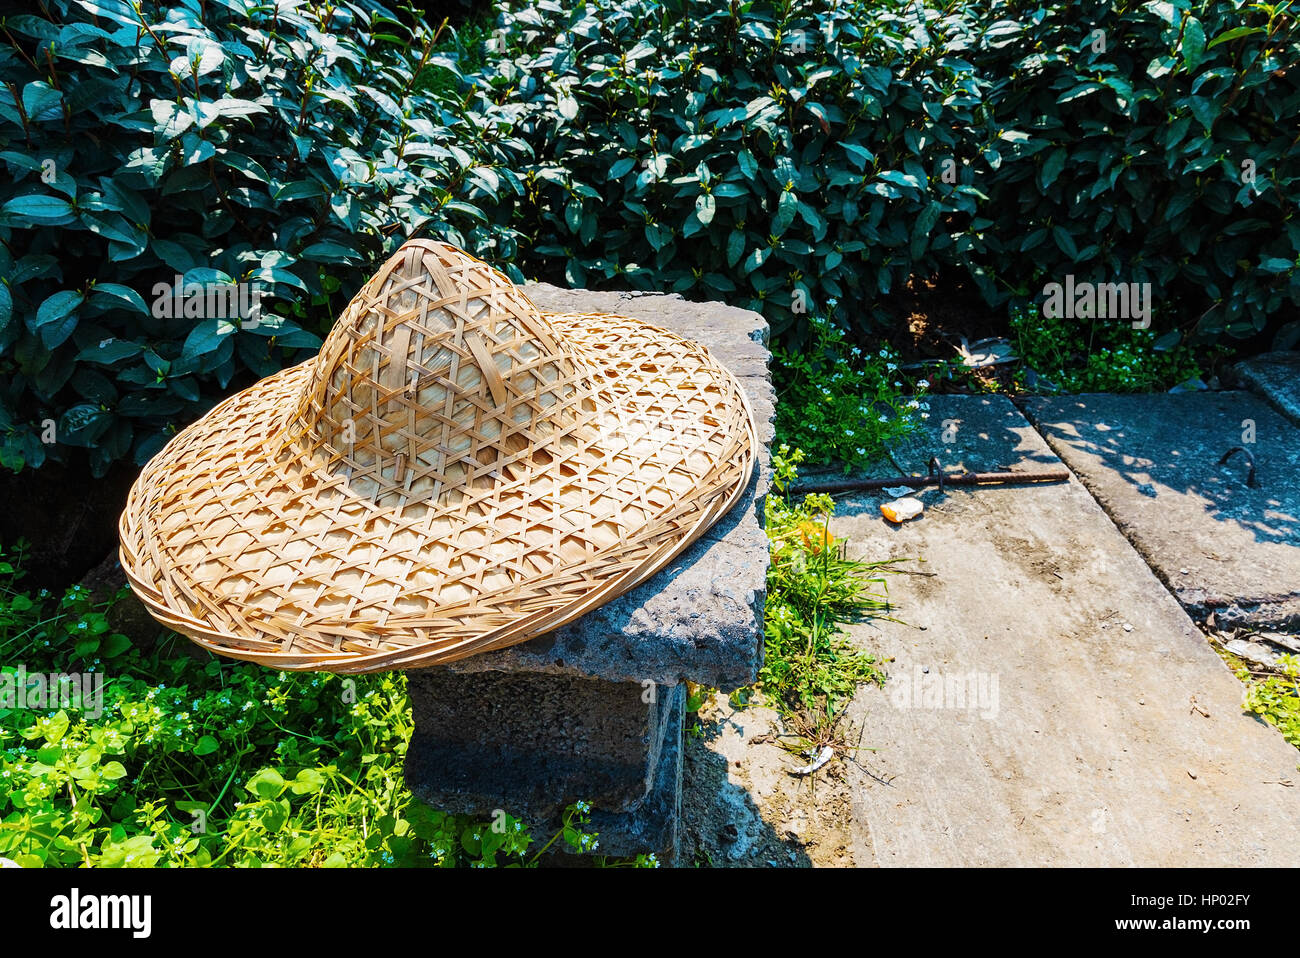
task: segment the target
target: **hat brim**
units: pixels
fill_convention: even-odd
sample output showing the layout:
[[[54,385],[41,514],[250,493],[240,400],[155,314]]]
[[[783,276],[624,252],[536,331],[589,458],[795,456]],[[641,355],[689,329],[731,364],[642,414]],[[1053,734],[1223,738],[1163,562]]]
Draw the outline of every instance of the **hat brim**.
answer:
[[[542,314],[592,368],[594,414],[528,474],[482,484],[450,511],[398,492],[375,502],[351,488],[348,478],[301,443],[285,442],[286,428],[314,372],[315,359],[280,372],[227,399],[171,440],[141,471],[120,520],[121,561],[133,589],[157,620],[215,653],[283,669],[356,673],[433,665],[525,641],[565,624],[644,581],[679,555],[740,498],[751,477],[757,443],[752,412],[742,386],[702,346],[634,318],[601,314]]]

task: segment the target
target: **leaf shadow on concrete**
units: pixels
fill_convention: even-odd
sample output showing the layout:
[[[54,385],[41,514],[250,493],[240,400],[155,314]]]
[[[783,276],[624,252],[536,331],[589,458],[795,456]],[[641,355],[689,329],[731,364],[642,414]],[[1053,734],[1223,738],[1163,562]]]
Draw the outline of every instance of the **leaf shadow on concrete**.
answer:
[[[1166,523],[1195,523],[1197,513],[1250,535],[1255,541],[1300,546],[1300,433],[1270,407],[1248,393],[1225,392],[1129,396],[1089,395],[1030,400],[1025,406],[1046,437],[1121,526],[1142,521],[1144,512],[1159,512]],[[1236,446],[1248,450],[1255,463],[1260,488],[1247,486],[1248,460],[1240,451],[1226,464],[1220,464],[1221,457]],[[1110,475],[1130,488],[1121,489]]]
[[[1100,394],[1027,400],[1026,412],[1078,478],[1193,618],[1206,621],[1213,612],[1219,626],[1285,629],[1300,628],[1300,432],[1263,400],[1244,391],[1122,396]],[[1248,459],[1239,451],[1226,465],[1219,462],[1235,446],[1248,450],[1256,465],[1258,488],[1248,486]]]
[[[930,460],[935,458],[944,474],[1013,470],[1029,472],[1062,465],[1058,457],[1046,449],[1033,428],[1005,397],[960,396],[961,403],[945,402],[950,397],[939,397],[933,404],[936,413],[925,426],[896,444],[890,454],[855,476],[866,478],[887,478],[898,475],[922,476],[927,474]],[[891,498],[886,494],[861,492],[838,502],[836,514],[847,517],[869,514],[879,515],[879,504]],[[949,493],[934,486],[909,493],[929,507],[942,501]],[[989,486],[988,490],[1014,490],[1013,486]],[[888,528],[900,528],[887,523]]]

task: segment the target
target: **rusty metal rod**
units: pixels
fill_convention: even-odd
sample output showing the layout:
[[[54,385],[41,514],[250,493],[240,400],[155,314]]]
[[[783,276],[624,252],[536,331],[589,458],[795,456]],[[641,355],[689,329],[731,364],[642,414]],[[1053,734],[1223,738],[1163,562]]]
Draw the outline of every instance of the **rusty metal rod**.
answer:
[[[1070,477],[1069,471],[1063,468],[1031,472],[1016,471],[944,473],[939,469],[937,458],[931,458],[929,475],[875,478],[816,480],[800,480],[793,483],[789,491],[793,494],[823,493],[830,494],[841,492],[877,490],[893,487],[904,486],[916,489],[937,485],[941,491],[946,486],[1000,485],[1065,481]]]
[[[1249,469],[1246,483],[1248,487],[1255,488],[1261,487],[1256,474],[1256,466],[1254,458],[1250,451],[1242,446],[1237,446],[1228,450],[1218,461],[1218,465],[1225,465],[1235,453],[1241,453],[1248,463]]]

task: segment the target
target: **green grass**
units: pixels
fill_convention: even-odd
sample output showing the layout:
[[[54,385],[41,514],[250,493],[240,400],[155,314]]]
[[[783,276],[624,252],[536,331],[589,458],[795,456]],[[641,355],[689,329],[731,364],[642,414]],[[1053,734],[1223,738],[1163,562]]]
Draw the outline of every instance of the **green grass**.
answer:
[[[766,502],[766,524],[771,554],[765,622],[766,656],[759,682],[765,695],[783,715],[828,716],[836,712],[862,682],[884,684],[885,675],[874,658],[849,642],[843,624],[865,616],[888,616],[890,609],[885,578],[893,569],[893,562],[868,562],[846,558],[846,542],[836,539],[828,529],[835,505],[828,495],[810,495],[793,502],[787,492],[804,454],[782,445],[774,459],[774,487]]]

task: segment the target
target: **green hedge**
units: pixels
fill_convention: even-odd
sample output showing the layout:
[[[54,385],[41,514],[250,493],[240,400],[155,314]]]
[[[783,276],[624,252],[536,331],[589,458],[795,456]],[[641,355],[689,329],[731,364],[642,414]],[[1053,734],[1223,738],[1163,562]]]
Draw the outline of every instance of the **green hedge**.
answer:
[[[422,75],[447,59],[434,51],[434,34],[417,17],[411,29],[380,5],[269,5],[246,0],[142,2],[140,16],[128,0],[47,0],[37,13],[4,17],[0,52],[0,160],[8,173],[0,182],[0,463],[16,470],[85,447],[96,475],[118,458],[145,462],[170,434],[231,390],[305,356],[376,262],[413,232],[434,235],[505,263],[516,255],[506,205],[496,195],[522,189],[511,173],[523,154],[496,110],[471,96],[436,98]],[[186,284],[254,283],[267,292],[262,320],[246,330],[241,318],[158,316],[154,291],[179,275]]]
[[[1282,324],[1297,295],[1300,45],[1291,13],[1243,3],[966,2],[719,3],[707,0],[503,3],[493,32],[477,43],[436,35],[419,15],[366,3],[278,8],[248,0],[143,2],[138,16],[129,0],[47,0],[32,13],[5,16],[0,41],[0,285],[0,464],[17,469],[84,448],[97,475],[118,459],[146,460],[170,434],[229,392],[306,355],[379,259],[412,233],[444,237],[509,270],[582,286],[664,289],[761,308],[788,349],[806,344],[809,314],[832,315],[859,340],[887,318],[892,299],[913,276],[968,275],[992,304],[1031,301],[1049,280],[1152,282],[1160,344],[1300,331]],[[276,300],[252,329],[222,318],[158,315],[155,290],[178,276],[187,283],[260,283]]]
[[[574,285],[660,287],[761,308],[797,344],[807,330],[799,316],[838,298],[838,315],[861,331],[910,277],[954,267],[970,276],[991,304],[1029,297],[1068,274],[1094,281],[1151,282],[1162,331],[1242,337],[1276,326],[1284,303],[1297,303],[1300,99],[1300,44],[1292,13],[1246,2],[1114,4],[1089,2],[788,2],[718,3],[711,0],[608,0],[574,3],[504,3],[497,24],[506,55],[478,80],[500,105],[523,103],[526,136],[540,160],[527,179],[535,198],[518,227],[531,239],[529,262]],[[1246,159],[1254,163],[1254,186],[1241,180]]]

